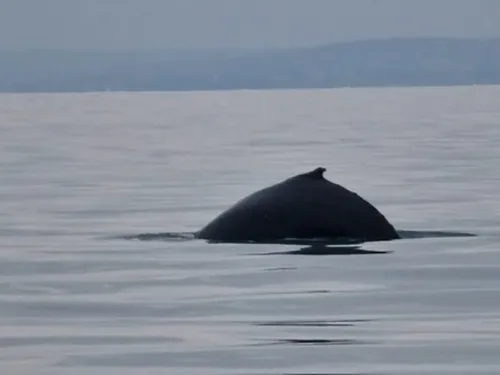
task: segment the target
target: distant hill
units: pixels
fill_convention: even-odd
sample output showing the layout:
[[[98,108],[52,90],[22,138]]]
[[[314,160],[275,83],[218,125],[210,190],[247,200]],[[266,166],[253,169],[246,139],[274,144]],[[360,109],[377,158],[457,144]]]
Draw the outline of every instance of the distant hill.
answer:
[[[43,92],[120,91],[258,89],[289,88],[328,88],[350,86],[395,86],[440,85],[500,84],[500,38],[479,39],[425,38],[401,38],[358,41],[303,48],[271,50],[180,50],[166,51],[144,50],[110,51],[60,51],[54,50],[0,51],[0,92]]]

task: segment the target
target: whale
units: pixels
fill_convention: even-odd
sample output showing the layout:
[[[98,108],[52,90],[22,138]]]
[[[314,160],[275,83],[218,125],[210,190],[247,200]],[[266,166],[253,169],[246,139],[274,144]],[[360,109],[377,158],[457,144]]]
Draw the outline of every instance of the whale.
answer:
[[[237,202],[195,233],[195,237],[212,242],[226,242],[239,243],[243,242],[274,243],[290,239],[352,239],[362,241],[388,241],[400,238],[399,234],[383,214],[370,203],[354,192],[325,178],[326,167],[319,167],[311,171],[293,176],[275,184],[255,192]]]

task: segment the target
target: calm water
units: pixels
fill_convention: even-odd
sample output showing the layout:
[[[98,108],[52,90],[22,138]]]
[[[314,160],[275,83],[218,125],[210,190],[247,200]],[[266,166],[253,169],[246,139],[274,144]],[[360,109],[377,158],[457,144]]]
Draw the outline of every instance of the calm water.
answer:
[[[0,367],[2,374],[337,374],[500,374],[500,87],[457,87],[451,88],[359,89],[300,91],[189,93],[146,93],[2,95],[0,99]],[[400,229],[476,232],[477,237],[407,239],[385,243],[368,243],[343,255],[314,252],[294,245],[214,245],[199,241],[125,240],[119,236],[164,232],[187,232],[197,230],[234,201],[258,189],[319,166],[327,167],[326,177],[358,192],[381,210]]]

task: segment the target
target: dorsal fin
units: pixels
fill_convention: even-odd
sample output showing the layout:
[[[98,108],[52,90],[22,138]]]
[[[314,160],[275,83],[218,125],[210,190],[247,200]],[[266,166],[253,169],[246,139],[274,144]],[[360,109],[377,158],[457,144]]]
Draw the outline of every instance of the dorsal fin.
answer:
[[[313,179],[319,180],[320,179],[324,179],[324,177],[323,175],[326,170],[327,169],[323,167],[319,167],[307,173],[303,174],[303,176]]]

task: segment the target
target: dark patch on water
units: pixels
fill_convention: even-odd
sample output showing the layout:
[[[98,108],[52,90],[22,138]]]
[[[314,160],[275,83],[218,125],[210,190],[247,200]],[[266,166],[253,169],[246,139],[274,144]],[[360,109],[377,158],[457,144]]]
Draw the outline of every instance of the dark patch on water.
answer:
[[[336,320],[332,321],[328,320],[291,320],[279,321],[257,322],[252,325],[259,326],[263,326],[286,327],[350,327],[355,326],[356,323],[361,323],[370,322],[373,320],[367,319],[355,319],[351,320]]]
[[[280,271],[290,271],[297,270],[297,267],[275,267],[273,268],[267,268],[263,270],[269,272]]]
[[[368,342],[358,340],[348,339],[296,339],[291,338],[287,339],[275,339],[277,340],[270,339],[255,345],[256,346],[281,345],[298,345],[321,346],[338,346],[357,345],[368,344]]]
[[[111,238],[114,239],[136,240],[143,241],[155,241],[178,242],[196,240],[195,233],[191,232],[165,232],[163,233],[145,233],[133,235],[116,236]]]
[[[467,237],[477,237],[477,234],[475,234],[464,232],[439,231],[426,231],[404,230],[399,230],[398,233],[402,239],[412,239],[435,238],[444,238]]]

